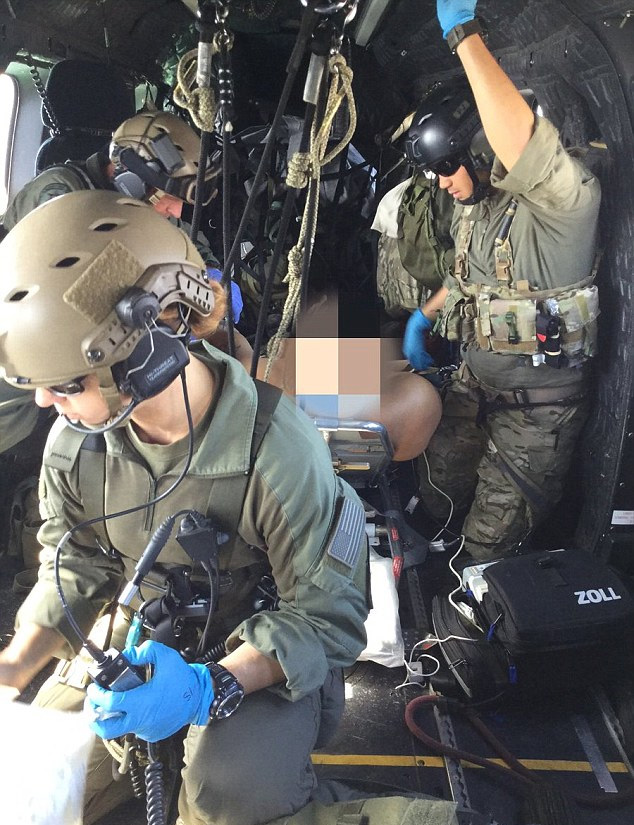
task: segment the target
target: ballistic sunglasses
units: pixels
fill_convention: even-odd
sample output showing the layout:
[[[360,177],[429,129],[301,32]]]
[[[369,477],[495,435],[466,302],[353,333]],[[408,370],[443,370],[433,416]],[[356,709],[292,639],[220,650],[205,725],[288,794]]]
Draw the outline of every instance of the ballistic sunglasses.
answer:
[[[433,173],[444,177],[448,177],[456,173],[460,167],[463,165],[461,160],[457,158],[451,158],[449,159],[443,160],[426,167]]]
[[[71,380],[62,384],[50,386],[47,388],[50,393],[57,397],[66,397],[80,395],[84,390],[83,382],[87,376],[85,375]]]

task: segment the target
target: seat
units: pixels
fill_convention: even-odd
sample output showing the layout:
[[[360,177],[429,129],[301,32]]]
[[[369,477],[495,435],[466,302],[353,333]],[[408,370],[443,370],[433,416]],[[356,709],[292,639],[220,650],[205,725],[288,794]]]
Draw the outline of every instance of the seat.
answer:
[[[114,130],[125,120],[135,114],[134,89],[116,68],[110,65],[72,58],[60,61],[51,68],[46,85],[46,105],[42,104],[42,123],[51,130],[51,135],[40,147],[36,160],[36,175],[49,166],[69,160],[83,160],[106,145]],[[52,112],[55,123],[51,121],[48,111]]]

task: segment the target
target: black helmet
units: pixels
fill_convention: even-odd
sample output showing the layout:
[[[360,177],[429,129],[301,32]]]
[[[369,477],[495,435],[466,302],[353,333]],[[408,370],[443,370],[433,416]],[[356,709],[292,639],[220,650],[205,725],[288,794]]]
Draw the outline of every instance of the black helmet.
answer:
[[[405,154],[410,163],[442,175],[451,175],[462,165],[483,168],[490,167],[493,157],[493,153],[484,133],[472,92],[467,84],[462,83],[451,87],[442,84],[432,90],[419,106],[405,135],[403,142]]]

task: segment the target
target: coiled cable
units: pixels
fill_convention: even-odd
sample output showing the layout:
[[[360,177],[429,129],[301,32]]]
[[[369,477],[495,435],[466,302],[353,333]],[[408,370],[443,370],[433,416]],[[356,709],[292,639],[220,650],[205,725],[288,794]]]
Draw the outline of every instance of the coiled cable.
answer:
[[[158,751],[156,743],[148,743],[148,751],[149,763],[145,769],[145,783],[146,799],[147,825],[165,825],[164,786],[163,788],[162,764],[158,757]]]

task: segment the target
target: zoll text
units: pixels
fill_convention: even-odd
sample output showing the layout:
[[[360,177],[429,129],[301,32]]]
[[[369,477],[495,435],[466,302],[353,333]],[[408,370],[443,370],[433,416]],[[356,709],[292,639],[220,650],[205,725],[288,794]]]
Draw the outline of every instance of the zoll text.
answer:
[[[615,593],[612,587],[605,588],[575,591],[575,594],[578,598],[578,604],[580,605],[611,601],[622,599],[621,595]]]

